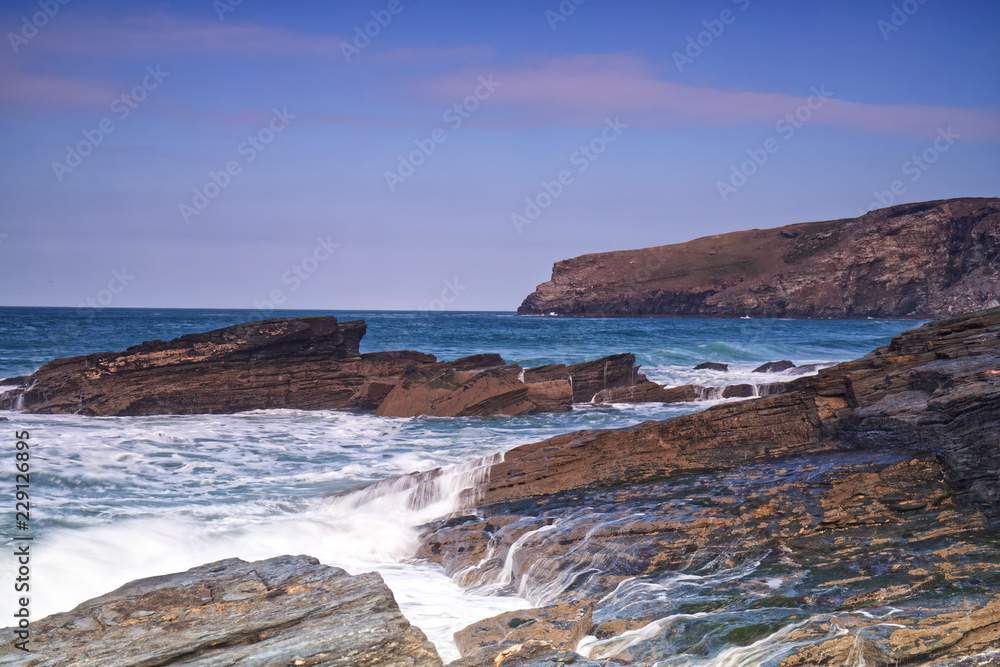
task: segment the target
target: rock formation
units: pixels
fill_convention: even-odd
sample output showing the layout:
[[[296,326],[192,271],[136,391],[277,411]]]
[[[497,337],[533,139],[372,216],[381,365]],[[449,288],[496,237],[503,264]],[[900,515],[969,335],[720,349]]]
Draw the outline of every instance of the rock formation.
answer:
[[[459,583],[473,589],[517,593],[544,607],[593,604],[591,629],[579,650],[597,662],[648,664],[680,656],[756,656],[777,665],[910,664],[993,664],[968,657],[1000,648],[1000,364],[1000,307],[970,315],[944,319],[904,333],[869,355],[790,382],[782,393],[766,398],[719,405],[700,413],[618,430],[577,432],[513,449],[491,467],[488,480],[477,490],[475,511],[425,526],[420,555],[440,563]],[[488,619],[463,633],[480,639],[467,656],[500,655],[505,642],[488,643],[498,619]]]
[[[134,581],[110,593],[88,601],[67,612],[51,615],[32,624],[29,654],[16,649],[6,642],[0,650],[0,663],[30,666],[121,667],[137,665],[241,666],[260,667],[295,665],[354,667],[358,665],[383,665],[387,667],[439,667],[442,663],[433,645],[403,617],[391,592],[376,572],[352,577],[341,569],[320,565],[314,557],[284,556],[250,563],[235,558],[205,565],[184,572]]]
[[[614,430],[578,432],[519,447],[491,460],[487,481],[467,493],[468,510],[422,526],[420,556],[438,564],[468,589],[525,595],[536,607],[482,620],[455,635],[463,657],[451,667],[528,667],[675,664],[762,664],[784,667],[899,664],[968,667],[996,664],[1000,652],[1000,308],[935,321],[902,334],[865,357],[791,381],[775,396],[715,406],[701,413]],[[142,580],[32,624],[34,654],[26,656],[7,645],[0,649],[0,663],[24,665],[396,665],[440,667],[440,660],[421,633],[407,624],[377,574],[351,576],[306,557],[284,557],[249,564],[234,558],[173,575]],[[444,473],[438,469],[379,484],[407,481],[416,488]],[[425,368],[433,380],[471,372],[446,366]],[[537,372],[541,384],[569,382],[556,367]],[[420,360],[407,353],[383,353],[370,364]],[[514,370],[491,366],[506,382]]]
[[[1000,198],[965,198],[896,206],[871,212],[855,219],[795,224],[772,229],[743,231],[706,237],[675,245],[586,255],[555,263],[551,279],[526,298],[517,313],[587,316],[655,316],[892,318],[896,317],[933,318],[995,306],[1000,298]]]
[[[555,365],[523,370],[507,364],[498,354],[479,354],[441,363],[434,356],[414,351],[359,353],[359,343],[367,328],[364,321],[339,322],[332,316],[321,316],[251,322],[204,333],[185,335],[169,342],[151,341],[117,352],[106,352],[54,360],[29,376],[0,380],[0,384],[18,387],[0,395],[0,409],[22,409],[30,412],[125,416],[130,415],[223,413],[260,409],[367,409],[386,416],[480,416],[569,410],[573,402],[589,401],[599,391],[647,381],[636,369],[634,354],[621,354],[570,366]]]

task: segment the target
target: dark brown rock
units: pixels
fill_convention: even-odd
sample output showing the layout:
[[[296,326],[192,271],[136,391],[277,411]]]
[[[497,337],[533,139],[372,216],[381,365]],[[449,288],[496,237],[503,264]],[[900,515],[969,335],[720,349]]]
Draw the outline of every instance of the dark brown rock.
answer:
[[[754,369],[752,372],[759,373],[773,373],[795,368],[796,367],[794,363],[788,360],[781,360],[783,361],[768,362]]]
[[[438,416],[459,416],[520,415],[538,411],[538,407],[528,399],[528,388],[518,378],[521,368],[513,366],[504,366],[477,372],[410,367],[374,412],[379,416],[404,417],[421,415]]]
[[[391,416],[433,415],[450,416],[518,415],[530,412],[570,410],[575,396],[591,396],[600,388],[621,386],[646,379],[635,371],[633,355],[620,355],[571,366],[553,366],[542,372],[529,371],[531,386],[521,381],[519,367],[508,367],[498,354],[479,354],[439,363],[434,356],[413,351],[357,352],[366,328],[364,321],[338,323],[334,317],[309,317],[250,322],[201,334],[185,335],[169,342],[153,341],[134,346],[123,352],[108,352],[51,361],[32,375],[1,381],[17,388],[0,395],[0,409],[22,409],[30,412],[120,415],[224,413],[273,408],[322,409],[360,408]]]
[[[609,485],[653,479],[689,469],[729,467],[795,453],[826,451],[840,447],[843,438],[859,444],[876,437],[881,442],[896,441],[929,446],[943,452],[961,487],[981,502],[1000,507],[1000,448],[991,448],[1000,419],[1000,373],[989,373],[1000,366],[1000,308],[938,321],[897,336],[893,343],[860,360],[844,363],[786,384],[784,392],[761,399],[718,405],[700,413],[618,430],[573,433],[513,449],[493,468],[485,494],[487,503],[597,484]],[[935,393],[911,393],[915,381],[925,387],[941,382]]]
[[[17,665],[32,666],[122,667],[136,665],[165,665],[274,667],[300,664],[346,667],[375,664],[397,667],[440,667],[442,663],[433,645],[402,616],[390,590],[376,573],[351,576],[337,568],[320,565],[316,559],[304,556],[284,556],[250,563],[237,559],[222,560],[180,573],[134,581],[106,595],[84,602],[71,611],[50,616],[33,623],[29,655],[15,649],[7,642],[0,650],[0,661],[15,660]]]
[[[466,356],[449,362],[439,362],[433,365],[434,368],[443,368],[464,371],[470,371],[508,365],[499,354],[490,353]]]
[[[591,402],[595,395],[602,390],[635,385],[646,380],[645,376],[639,373],[634,354],[626,353],[613,355],[593,361],[570,365],[556,364],[533,368],[525,369],[524,382],[529,383],[557,380],[569,380],[572,386],[574,402],[579,403]]]
[[[365,361],[358,353],[358,346],[367,326],[361,321],[339,323],[334,317],[310,317],[252,322],[200,334],[189,334],[168,342],[152,341],[128,348],[125,352],[107,352],[50,361],[27,379],[27,387],[0,395],[0,408],[22,408],[32,412],[119,415],[219,413],[272,408],[351,408],[353,396],[368,375],[380,375],[386,365],[395,365],[401,371],[406,362],[380,359]]]
[[[858,218],[795,224],[771,229],[742,231],[706,237],[675,245],[586,255],[554,263],[551,281],[541,284],[520,306],[518,314],[540,314],[555,311],[562,315],[591,316],[833,317],[940,317],[987,308],[1000,294],[1000,198],[962,198],[896,206],[874,211]]]
[[[568,411],[572,409],[573,397],[572,387],[568,380],[554,380],[545,382],[526,383],[527,399],[536,406],[537,410],[541,412],[562,411]]]
[[[730,370],[728,364],[712,362],[703,362],[694,367],[694,370],[711,370],[723,372]]]
[[[631,403],[654,402],[670,403],[694,401],[701,398],[700,388],[693,385],[685,385],[674,387],[664,387],[654,382],[646,381],[631,387],[623,387],[599,391],[592,401],[598,403]]]

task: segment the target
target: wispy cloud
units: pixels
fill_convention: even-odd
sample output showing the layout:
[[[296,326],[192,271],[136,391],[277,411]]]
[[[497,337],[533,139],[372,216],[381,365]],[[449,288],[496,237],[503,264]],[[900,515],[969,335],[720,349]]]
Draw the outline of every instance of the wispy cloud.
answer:
[[[491,72],[504,86],[491,104],[506,107],[511,115],[508,121],[526,124],[585,125],[602,122],[608,114],[623,114],[635,126],[679,127],[755,123],[773,123],[807,102],[812,92],[804,90],[802,95],[696,87],[664,79],[652,62],[633,54],[583,55],[547,59],[532,64],[492,68]],[[933,137],[941,126],[953,125],[967,141],[1000,142],[1000,109],[872,104],[831,99],[810,123],[838,126],[876,134]],[[445,100],[465,93],[472,70],[435,77],[417,84],[425,95]],[[817,87],[829,82],[816,81]]]
[[[280,56],[321,56],[341,59],[340,37],[235,22],[199,21],[167,15],[146,15],[111,19],[105,18],[65,19],[53,24],[39,37],[31,53],[39,51],[47,55],[61,55],[108,58],[151,57],[171,55],[226,54],[263,57]]]
[[[107,107],[118,93],[118,89],[108,82],[82,78],[75,78],[25,73],[18,70],[6,61],[0,61],[0,88],[3,92],[0,102],[3,106],[27,109],[52,108],[84,108]]]

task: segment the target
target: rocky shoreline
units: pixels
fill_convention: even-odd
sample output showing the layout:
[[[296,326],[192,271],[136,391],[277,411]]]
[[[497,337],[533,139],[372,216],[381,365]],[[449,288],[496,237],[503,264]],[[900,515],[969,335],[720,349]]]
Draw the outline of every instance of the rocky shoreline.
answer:
[[[483,620],[456,634],[463,657],[452,666],[653,665],[733,664],[800,665],[987,665],[1000,663],[1000,341],[1000,307],[939,320],[906,332],[864,357],[791,380],[771,396],[713,406],[702,412],[615,430],[578,432],[518,447],[484,464],[483,483],[466,490],[466,509],[422,527],[419,557],[437,563],[467,590],[524,595],[536,608]],[[137,582],[35,623],[38,659],[19,656],[5,643],[0,663],[21,664],[442,665],[432,646],[402,618],[389,591],[375,574],[351,576],[301,555],[253,563],[232,560]],[[542,384],[569,381],[571,367],[547,367],[523,372]],[[387,482],[412,484],[415,498],[427,496],[442,470]],[[635,379],[634,358],[618,365],[634,391],[658,393]],[[445,372],[465,384],[460,370],[425,359],[421,373]],[[88,367],[80,357],[47,370]],[[345,346],[337,363],[358,363]],[[168,357],[178,347],[145,350]],[[101,357],[98,361],[115,368],[121,358]],[[86,644],[88,661],[80,663],[79,646]],[[502,372],[485,380],[501,383]]]

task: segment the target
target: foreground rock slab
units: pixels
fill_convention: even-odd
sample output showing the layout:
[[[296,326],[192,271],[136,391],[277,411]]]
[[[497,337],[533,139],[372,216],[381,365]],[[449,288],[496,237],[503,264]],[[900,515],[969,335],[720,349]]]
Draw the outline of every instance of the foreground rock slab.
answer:
[[[134,581],[117,590],[84,603],[69,612],[52,615],[33,624],[30,655],[6,645],[0,650],[0,663],[25,666],[120,667],[142,665],[158,665],[268,667],[303,665],[350,667],[375,664],[388,667],[439,667],[442,663],[433,645],[402,616],[392,594],[376,573],[353,576],[305,556],[284,556],[250,563],[235,558],[212,563],[180,573]]]

